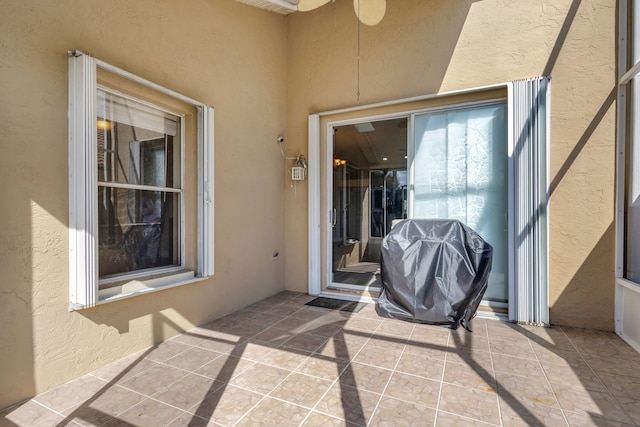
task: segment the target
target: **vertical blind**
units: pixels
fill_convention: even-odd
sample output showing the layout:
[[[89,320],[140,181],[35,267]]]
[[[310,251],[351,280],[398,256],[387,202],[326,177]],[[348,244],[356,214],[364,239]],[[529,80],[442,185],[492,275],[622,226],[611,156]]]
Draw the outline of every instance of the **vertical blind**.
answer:
[[[514,294],[510,300],[512,304],[511,316],[516,322],[540,325],[549,325],[548,294],[548,208],[549,176],[548,172],[549,140],[549,125],[550,77],[540,77],[525,80],[513,81],[511,88],[512,92],[509,98],[512,120],[513,151],[512,155],[514,191]]]
[[[415,116],[414,198],[413,218],[439,218],[460,220],[480,234],[493,248],[493,264],[485,299],[500,301],[507,301],[508,250],[507,219],[507,150],[505,123],[505,105],[501,103],[422,114]]]

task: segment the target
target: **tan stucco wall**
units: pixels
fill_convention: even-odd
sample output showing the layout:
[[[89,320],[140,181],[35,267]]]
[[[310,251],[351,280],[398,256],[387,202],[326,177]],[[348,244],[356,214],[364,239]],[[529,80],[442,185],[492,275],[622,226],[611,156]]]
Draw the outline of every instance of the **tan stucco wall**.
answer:
[[[0,176],[3,213],[0,229],[0,408],[67,381],[138,350],[284,289],[284,258],[272,259],[272,253],[284,250],[284,164],[275,140],[285,130],[286,86],[286,17],[227,0],[135,1],[62,0],[53,2],[0,0]],[[215,107],[215,277],[211,280],[70,313],[68,306],[67,49],[79,49],[154,82]]]
[[[383,101],[500,83],[542,75],[552,75],[551,135],[550,280],[551,323],[613,330],[614,264],[614,136],[615,34],[616,2],[612,0],[455,0],[387,0],[387,12],[382,22],[374,27],[360,26],[360,96],[358,100],[357,55],[358,24],[350,1],[337,1],[310,13],[292,15],[288,20],[288,75],[287,136],[293,151],[307,152],[307,114]],[[286,195],[286,289],[302,291],[307,290],[307,186],[298,186],[296,198],[290,190]]]

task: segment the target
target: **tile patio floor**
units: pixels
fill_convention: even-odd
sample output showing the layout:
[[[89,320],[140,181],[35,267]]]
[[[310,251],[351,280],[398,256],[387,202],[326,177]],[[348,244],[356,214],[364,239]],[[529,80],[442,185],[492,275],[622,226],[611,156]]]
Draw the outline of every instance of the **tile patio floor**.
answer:
[[[0,413],[0,426],[219,426],[341,426],[345,425],[400,426],[483,426],[488,425],[607,426],[640,425],[640,355],[614,334],[569,328],[523,327],[492,320],[475,319],[472,324],[473,333],[379,318],[371,304],[357,314],[304,306],[311,298],[302,294],[284,292],[204,326],[185,333],[155,347],[112,364],[38,396],[20,406]]]

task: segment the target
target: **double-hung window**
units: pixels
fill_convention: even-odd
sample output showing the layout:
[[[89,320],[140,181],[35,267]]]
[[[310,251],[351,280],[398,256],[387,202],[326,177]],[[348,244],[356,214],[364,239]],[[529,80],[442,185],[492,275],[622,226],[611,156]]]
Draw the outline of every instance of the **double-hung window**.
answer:
[[[78,309],[159,289],[188,283],[213,274],[213,111],[210,107],[149,82],[80,52],[70,52],[69,72],[70,292],[70,309]]]

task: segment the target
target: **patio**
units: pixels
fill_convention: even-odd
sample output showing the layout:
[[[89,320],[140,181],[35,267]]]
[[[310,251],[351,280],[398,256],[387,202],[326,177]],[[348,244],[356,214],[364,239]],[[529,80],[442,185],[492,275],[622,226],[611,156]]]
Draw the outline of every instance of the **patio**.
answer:
[[[294,292],[284,292],[79,378],[0,414],[0,426],[110,426],[303,425],[307,426],[372,425],[404,426],[517,425],[579,426],[640,425],[640,355],[612,333],[557,327],[549,329],[514,325],[494,320],[474,319],[471,332],[379,318],[372,303],[357,313],[304,306],[312,297]]]

